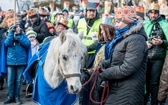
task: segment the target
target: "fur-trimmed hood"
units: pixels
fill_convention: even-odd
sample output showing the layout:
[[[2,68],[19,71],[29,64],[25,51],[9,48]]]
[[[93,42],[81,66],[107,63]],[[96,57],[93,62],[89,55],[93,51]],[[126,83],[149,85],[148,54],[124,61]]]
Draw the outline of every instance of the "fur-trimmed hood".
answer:
[[[147,36],[144,30],[143,25],[144,25],[143,20],[139,20],[137,25],[132,27],[124,34],[124,38],[125,38],[131,35],[138,34],[143,35],[147,41]]]

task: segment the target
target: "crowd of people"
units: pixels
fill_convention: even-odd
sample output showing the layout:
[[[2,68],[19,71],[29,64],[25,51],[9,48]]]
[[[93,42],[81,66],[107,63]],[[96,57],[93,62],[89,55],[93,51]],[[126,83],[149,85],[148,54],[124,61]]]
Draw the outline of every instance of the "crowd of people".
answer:
[[[160,13],[160,4],[153,2],[149,7],[147,13],[144,12],[144,6],[138,6],[134,7],[125,5],[120,7],[115,7],[113,12],[114,15],[112,21],[104,21],[101,14],[99,14],[96,5],[93,3],[88,3],[85,9],[80,16],[80,19],[76,22],[74,22],[73,18],[69,16],[69,11],[65,8],[53,16],[55,20],[52,20],[50,13],[50,9],[46,7],[41,7],[37,10],[33,8],[29,10],[20,12],[17,15],[11,8],[3,14],[0,19],[0,58],[0,82],[2,83],[0,86],[0,90],[3,89],[4,78],[7,78],[8,98],[2,103],[7,104],[15,102],[19,105],[23,103],[20,99],[20,93],[21,85],[23,81],[29,84],[34,84],[27,81],[26,80],[23,75],[24,71],[29,64],[30,59],[42,48],[53,39],[57,37],[64,30],[71,29],[76,33],[83,33],[82,40],[83,44],[87,47],[87,54],[84,66],[81,70],[86,74],[80,79],[83,83],[88,80],[89,77],[97,67],[100,67],[99,72],[99,85],[95,90],[95,94],[92,95],[95,100],[101,101],[102,87],[106,80],[108,82],[109,90],[107,99],[104,103],[104,105],[146,105],[150,103],[152,105],[166,105],[167,92],[168,86],[167,71],[168,73],[167,62],[168,58],[166,55],[168,44],[168,23],[164,15]],[[90,92],[92,83],[85,85],[79,94],[79,105],[95,105],[95,103],[90,100]],[[32,78],[36,75],[35,71],[37,64],[34,64],[31,71]]]

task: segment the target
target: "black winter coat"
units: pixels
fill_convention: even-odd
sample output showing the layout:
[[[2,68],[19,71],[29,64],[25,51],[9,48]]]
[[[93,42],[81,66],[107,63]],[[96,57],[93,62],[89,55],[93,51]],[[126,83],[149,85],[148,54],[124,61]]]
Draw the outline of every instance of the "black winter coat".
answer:
[[[45,21],[42,20],[38,17],[36,21],[36,23],[35,21],[32,25],[29,21],[28,27],[32,27],[33,29],[37,34],[36,40],[37,39],[39,43],[42,43],[45,37],[47,37],[49,33],[48,30],[48,28],[45,22]]]
[[[105,103],[105,105],[144,105],[144,91],[146,70],[147,54],[147,47],[146,42],[147,38],[146,35],[143,30],[142,25],[143,24],[139,24],[139,25],[132,28],[124,35],[124,39],[121,42],[117,43],[114,49],[111,59],[105,63],[107,67],[100,75],[100,77],[104,80],[108,80],[110,85],[110,91],[109,96]],[[136,32],[139,31],[138,33]]]
[[[24,33],[25,31],[26,20],[24,21],[25,20],[20,20],[20,27],[23,31]]]

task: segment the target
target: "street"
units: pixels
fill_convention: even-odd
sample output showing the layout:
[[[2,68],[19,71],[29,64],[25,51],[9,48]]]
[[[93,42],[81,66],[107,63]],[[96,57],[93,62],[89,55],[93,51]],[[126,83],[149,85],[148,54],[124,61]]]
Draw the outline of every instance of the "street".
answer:
[[[21,105],[38,105],[31,101],[33,100],[30,98],[26,98],[25,96],[25,92],[23,92],[23,89],[27,88],[26,87],[26,85],[22,85],[21,87],[20,98],[23,104]],[[4,88],[3,90],[0,90],[0,105],[3,105],[3,101],[6,100],[7,96],[7,86],[6,81],[5,79]],[[12,104],[7,104],[10,105],[18,105],[14,103],[10,103]]]

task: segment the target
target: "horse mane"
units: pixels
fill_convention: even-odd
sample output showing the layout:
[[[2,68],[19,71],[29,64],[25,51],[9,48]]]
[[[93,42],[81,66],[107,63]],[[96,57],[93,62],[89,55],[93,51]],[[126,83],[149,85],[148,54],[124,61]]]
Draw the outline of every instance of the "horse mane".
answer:
[[[71,52],[78,54],[85,55],[86,51],[86,48],[82,42],[79,36],[75,33],[69,30],[64,30],[66,31],[61,32],[59,36],[55,38],[50,42],[50,47],[49,45],[48,51],[45,62],[43,68],[44,72],[48,71],[47,72],[50,74],[46,77],[49,78],[53,77],[52,78],[52,81],[50,82],[55,81],[59,81],[63,79],[63,77],[62,77],[59,78],[52,75],[60,75],[62,74],[59,68],[60,67],[59,64],[59,58],[63,56],[61,55],[67,55],[73,53]],[[45,75],[45,73],[43,74]]]
[[[78,36],[79,35],[71,31],[67,30],[66,30],[62,32],[61,32],[59,36],[59,38],[55,38],[51,41],[50,46],[48,50],[49,51],[51,51],[56,54],[53,55],[57,56],[60,55],[58,54],[62,52],[66,53],[64,52],[70,52],[68,51],[75,49],[73,50],[78,50],[79,53],[85,52],[86,48],[85,50],[85,47],[81,41],[80,37]],[[81,49],[76,49],[76,48],[80,48]],[[62,49],[63,48],[65,49]]]

